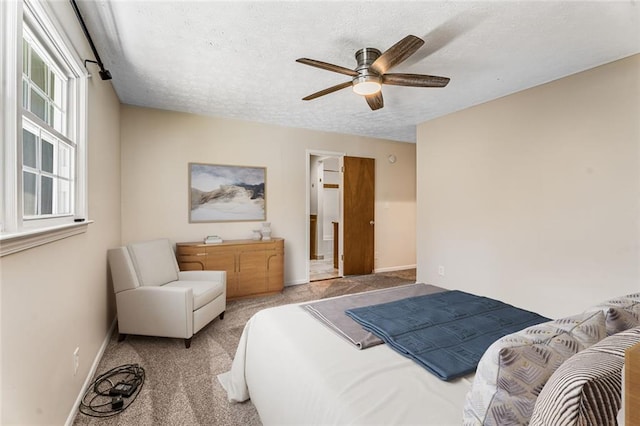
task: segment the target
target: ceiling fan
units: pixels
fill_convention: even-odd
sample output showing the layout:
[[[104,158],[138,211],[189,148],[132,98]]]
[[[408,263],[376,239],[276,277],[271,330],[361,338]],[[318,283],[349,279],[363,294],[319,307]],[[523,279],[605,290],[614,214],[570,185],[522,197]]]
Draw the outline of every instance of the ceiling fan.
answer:
[[[354,93],[364,96],[371,110],[381,109],[384,105],[381,89],[382,84],[415,87],[444,87],[450,82],[450,78],[418,74],[387,73],[388,70],[404,61],[418,50],[425,42],[421,39],[413,35],[408,35],[383,53],[374,48],[365,48],[358,50],[355,54],[357,65],[354,70],[321,61],[305,58],[298,58],[296,62],[351,76],[352,80],[319,91],[303,98],[303,100],[312,100],[352,85]]]

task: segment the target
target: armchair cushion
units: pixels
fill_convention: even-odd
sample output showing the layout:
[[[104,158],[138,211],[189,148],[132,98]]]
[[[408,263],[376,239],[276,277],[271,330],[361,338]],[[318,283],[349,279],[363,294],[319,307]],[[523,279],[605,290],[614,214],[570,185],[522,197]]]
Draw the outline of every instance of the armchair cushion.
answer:
[[[224,288],[226,284],[218,281],[215,282],[211,281],[174,281],[162,287],[191,288],[193,292],[193,311],[197,310],[215,299],[224,293]]]
[[[156,286],[161,285],[178,280],[178,268],[173,249],[169,240],[165,239],[156,240],[134,243],[127,245],[129,253],[141,286]]]

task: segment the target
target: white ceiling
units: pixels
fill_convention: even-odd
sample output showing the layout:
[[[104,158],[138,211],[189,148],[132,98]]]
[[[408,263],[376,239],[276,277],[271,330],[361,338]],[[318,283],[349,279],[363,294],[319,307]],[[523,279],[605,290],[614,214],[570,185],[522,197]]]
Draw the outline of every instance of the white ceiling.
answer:
[[[78,0],[79,6],[105,67],[113,74],[112,83],[122,103],[296,127],[414,142],[416,125],[431,119],[640,52],[640,3],[636,1],[510,1],[391,1],[320,2],[316,1],[154,1]],[[371,46],[383,51],[410,33],[424,39],[426,45],[391,71],[451,77],[447,88],[383,87],[385,107],[372,112],[364,99],[347,88],[311,101],[301,101],[302,97],[350,79],[346,76],[294,62],[302,56],[354,69],[356,49]]]

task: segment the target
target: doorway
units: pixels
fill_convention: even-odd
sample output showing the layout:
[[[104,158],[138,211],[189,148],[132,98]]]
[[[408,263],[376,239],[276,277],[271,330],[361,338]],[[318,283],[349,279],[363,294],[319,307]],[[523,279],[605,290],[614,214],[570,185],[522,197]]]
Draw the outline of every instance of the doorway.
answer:
[[[343,153],[315,151],[307,150],[307,263],[307,282],[341,277],[347,275],[360,275],[373,273],[375,264],[374,252],[375,196],[375,160],[371,158],[348,157]]]
[[[337,278],[341,276],[339,257],[340,223],[342,193],[341,182],[342,177],[340,171],[342,156],[325,153],[315,153],[309,155],[309,201],[308,205],[309,213],[309,282]]]

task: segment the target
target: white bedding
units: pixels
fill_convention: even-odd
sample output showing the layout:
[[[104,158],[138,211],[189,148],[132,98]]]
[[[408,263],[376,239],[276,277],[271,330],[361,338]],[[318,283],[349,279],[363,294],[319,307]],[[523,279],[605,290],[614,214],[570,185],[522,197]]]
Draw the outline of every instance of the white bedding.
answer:
[[[442,381],[409,359],[393,351],[384,344],[360,351],[322,324],[298,305],[287,305],[260,311],[247,322],[238,347],[231,371],[218,376],[231,401],[244,401],[250,397],[257,410],[264,425],[358,425],[460,425],[465,395],[472,385],[473,375],[449,382]]]

